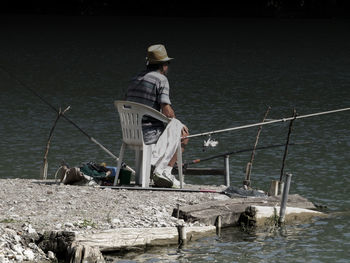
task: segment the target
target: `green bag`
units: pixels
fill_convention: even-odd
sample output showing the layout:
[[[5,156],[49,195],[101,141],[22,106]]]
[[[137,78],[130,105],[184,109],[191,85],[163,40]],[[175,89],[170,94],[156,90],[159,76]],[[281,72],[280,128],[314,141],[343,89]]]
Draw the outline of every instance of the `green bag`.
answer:
[[[80,167],[80,171],[84,173],[86,175],[93,177],[94,179],[98,179],[103,178],[108,176],[106,175],[111,173],[111,171],[107,168],[103,166],[99,165],[98,165],[92,162],[88,162],[88,163],[82,165],[82,167]],[[108,172],[110,173],[107,173]]]

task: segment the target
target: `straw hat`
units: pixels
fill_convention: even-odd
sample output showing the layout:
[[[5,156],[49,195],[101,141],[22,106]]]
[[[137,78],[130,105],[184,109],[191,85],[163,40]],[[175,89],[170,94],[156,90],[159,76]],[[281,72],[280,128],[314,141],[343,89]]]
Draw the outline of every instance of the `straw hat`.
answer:
[[[151,45],[147,50],[147,57],[146,59],[148,64],[157,64],[169,61],[173,59],[168,57],[167,52],[163,44],[157,44],[155,45]]]

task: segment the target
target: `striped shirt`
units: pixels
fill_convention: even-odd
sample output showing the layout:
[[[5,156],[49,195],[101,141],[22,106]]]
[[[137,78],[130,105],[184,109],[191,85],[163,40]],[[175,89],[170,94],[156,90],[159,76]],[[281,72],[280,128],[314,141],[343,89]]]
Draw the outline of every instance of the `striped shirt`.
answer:
[[[144,104],[153,108],[160,111],[162,103],[167,104],[171,104],[169,96],[169,84],[168,80],[166,76],[156,71],[146,71],[148,70],[142,72],[134,78],[132,80],[128,88],[126,96],[126,100]],[[144,126],[163,126],[162,122],[150,117],[144,117],[143,122]]]

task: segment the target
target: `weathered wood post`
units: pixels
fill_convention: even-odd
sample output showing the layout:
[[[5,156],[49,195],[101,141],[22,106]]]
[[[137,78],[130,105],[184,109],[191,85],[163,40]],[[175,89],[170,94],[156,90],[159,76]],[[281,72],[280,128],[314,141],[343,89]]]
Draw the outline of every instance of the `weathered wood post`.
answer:
[[[292,175],[292,174],[287,173],[285,177],[286,177],[286,181],[284,185],[284,188],[281,202],[280,211],[279,224],[280,226],[283,222],[284,223],[286,209],[288,197],[290,186]]]
[[[224,159],[225,175],[225,184],[226,186],[230,186],[230,176],[229,161],[229,155],[225,155]]]
[[[276,196],[278,195],[279,181],[275,180],[274,179],[271,183],[270,189],[268,193],[269,196]]]
[[[249,162],[247,163],[246,170],[245,180],[243,181],[243,185],[246,185],[248,188],[251,184],[251,180],[250,182],[252,167],[255,155],[256,148],[258,144],[259,139],[262,128],[262,125],[260,125],[258,129],[258,130],[255,142],[251,156],[251,158]],[[271,108],[269,105],[268,108],[263,118],[262,122],[266,122],[265,121],[269,112]]]
[[[48,163],[47,158],[50,146],[51,140],[52,139],[54,130],[60,117],[64,115],[66,111],[67,111],[71,108],[70,107],[69,105],[62,113],[61,108],[59,108],[57,115],[57,116],[51,129],[49,135],[48,139],[44,156],[43,160],[43,164],[40,171],[40,175],[41,179],[45,180],[47,179]]]
[[[217,217],[215,225],[216,223],[216,232],[217,236],[221,236],[222,220],[222,216],[220,215],[218,216]]]
[[[186,244],[187,242],[186,229],[184,225],[179,225],[177,226],[178,232],[178,243],[179,247],[180,247]]]
[[[177,219],[179,219],[180,213],[180,204],[175,205],[177,206],[177,211],[176,215]]]

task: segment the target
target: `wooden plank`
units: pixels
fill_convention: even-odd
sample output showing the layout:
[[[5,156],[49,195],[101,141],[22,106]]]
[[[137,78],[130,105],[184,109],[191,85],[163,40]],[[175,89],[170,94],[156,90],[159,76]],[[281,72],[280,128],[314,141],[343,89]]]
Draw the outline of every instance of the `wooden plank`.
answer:
[[[221,201],[212,201],[200,204],[180,207],[179,210],[179,218],[183,219],[187,222],[198,222],[210,225],[214,225],[218,216],[222,216],[222,226],[224,227],[237,225],[239,222],[239,216],[245,212],[247,207],[255,205],[264,206],[271,206],[271,207],[281,204],[280,196],[274,196],[272,197],[259,197],[237,198]],[[316,209],[314,204],[299,195],[295,194],[296,195],[289,195],[287,205],[300,208],[311,209]],[[177,207],[173,211],[173,216],[177,216]]]
[[[278,216],[280,212],[280,206],[270,207],[272,206],[258,206],[254,205],[247,208],[245,213],[244,213],[243,217],[245,217],[244,224],[250,226],[259,226],[276,225],[277,223]],[[288,224],[297,222],[301,222],[308,221],[315,216],[322,217],[327,215],[321,212],[309,209],[294,207],[286,207],[285,215],[285,219],[284,223]]]
[[[122,249],[128,249],[136,247],[159,245],[178,244],[178,229],[175,227],[163,227],[161,228],[123,228],[107,230],[96,233],[86,234],[77,234],[74,245],[80,245],[94,247],[98,247],[100,251],[104,252],[107,251],[114,251]],[[200,237],[214,233],[216,229],[214,226],[206,226],[202,227],[186,227],[187,240],[194,240]]]

